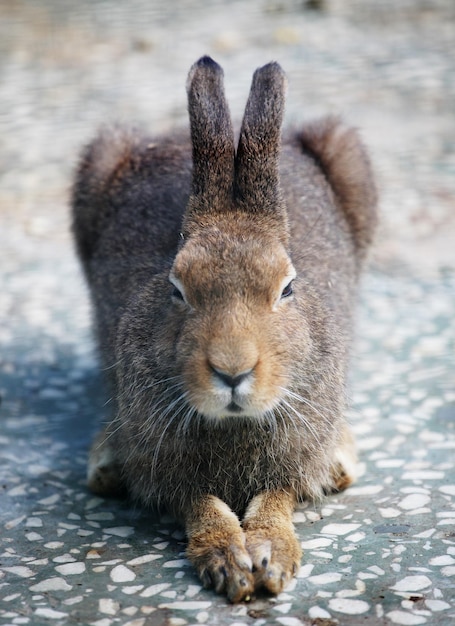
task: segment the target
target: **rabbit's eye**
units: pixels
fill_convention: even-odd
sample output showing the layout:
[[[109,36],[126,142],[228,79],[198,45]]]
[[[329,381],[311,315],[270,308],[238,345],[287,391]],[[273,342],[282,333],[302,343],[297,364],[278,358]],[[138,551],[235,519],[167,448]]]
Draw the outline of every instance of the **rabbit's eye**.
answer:
[[[179,280],[172,274],[168,277],[171,284],[171,299],[175,302],[187,303],[185,295],[185,291],[183,286]]]
[[[182,293],[181,292],[177,287],[173,286],[172,292],[171,295],[174,298],[181,301],[184,301],[184,298]]]
[[[282,299],[290,297],[293,293],[293,285],[292,281],[286,285],[283,290],[281,294],[281,297]]]

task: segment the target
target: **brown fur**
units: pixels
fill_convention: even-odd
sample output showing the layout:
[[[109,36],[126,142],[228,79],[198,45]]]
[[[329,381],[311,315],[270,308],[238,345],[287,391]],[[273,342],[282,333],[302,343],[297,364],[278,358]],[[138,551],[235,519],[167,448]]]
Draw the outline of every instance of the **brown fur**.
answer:
[[[303,149],[316,159],[331,185],[337,202],[347,219],[351,229],[354,242],[359,252],[364,253],[372,241],[372,237],[375,230],[377,218],[376,212],[364,208],[376,206],[377,199],[376,188],[374,184],[368,155],[363,145],[359,140],[358,133],[352,128],[346,128],[337,117],[332,116],[306,126],[299,136]]]
[[[232,602],[247,598],[260,586],[278,594],[297,568],[301,552],[291,523],[295,501],[345,487],[354,479],[355,447],[343,416],[345,381],[356,280],[375,225],[375,191],[368,159],[356,133],[331,118],[309,126],[280,143],[286,79],[279,65],[271,63],[255,73],[240,133],[239,147],[235,150],[232,126],[224,94],[222,69],[206,56],[192,67],[187,81],[191,139],[183,134],[154,140],[126,130],[103,131],[85,152],[76,179],[73,202],[74,228],[78,251],[91,289],[103,362],[109,374],[115,404],[113,420],[93,445],[89,467],[89,485],[97,491],[115,489],[115,480],[146,505],[165,505],[184,520],[188,536],[188,554],[205,585],[226,593]],[[287,285],[293,281],[293,296]]]

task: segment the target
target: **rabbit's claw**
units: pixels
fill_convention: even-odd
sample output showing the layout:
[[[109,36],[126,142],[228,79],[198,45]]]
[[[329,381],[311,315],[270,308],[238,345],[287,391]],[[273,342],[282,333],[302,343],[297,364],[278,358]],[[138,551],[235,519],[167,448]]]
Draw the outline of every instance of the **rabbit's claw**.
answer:
[[[218,542],[214,546],[213,537],[196,536],[190,539],[187,551],[188,556],[195,565],[204,588],[212,588],[218,593],[225,593],[230,602],[235,603],[249,600],[254,590],[254,578],[252,572],[252,561],[244,546],[243,532],[241,537],[230,537],[227,542]]]
[[[281,529],[279,533],[271,535],[269,529],[258,529],[246,531],[246,545],[253,562],[253,570],[256,589],[264,588],[272,594],[278,594],[283,590],[298,570],[301,556],[301,549],[293,530],[294,529]]]

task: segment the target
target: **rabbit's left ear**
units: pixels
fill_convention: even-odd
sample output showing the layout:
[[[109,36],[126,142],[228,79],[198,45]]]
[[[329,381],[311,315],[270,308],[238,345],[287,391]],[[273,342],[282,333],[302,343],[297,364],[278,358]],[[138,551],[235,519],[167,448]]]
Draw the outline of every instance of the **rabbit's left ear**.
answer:
[[[228,105],[225,97],[223,80],[224,76],[222,68],[210,57],[205,56],[195,63],[189,72],[187,84],[188,104],[193,156],[193,168],[191,198],[186,217],[195,217],[199,214],[213,213],[231,204],[234,174],[234,135]]]
[[[284,72],[278,63],[270,63],[257,70],[254,74],[241,128],[235,164],[236,168],[234,193],[236,200],[246,211],[266,213],[278,213],[285,218],[285,210],[280,191],[279,172],[279,161],[281,138],[281,129],[284,112],[287,81]]]

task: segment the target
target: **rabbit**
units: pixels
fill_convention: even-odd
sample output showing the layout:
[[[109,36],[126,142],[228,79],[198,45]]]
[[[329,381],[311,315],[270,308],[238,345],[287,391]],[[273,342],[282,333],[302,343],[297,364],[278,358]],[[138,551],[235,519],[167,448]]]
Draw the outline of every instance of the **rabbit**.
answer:
[[[327,117],[281,136],[287,81],[281,66],[275,61],[255,70],[237,144],[223,87],[223,69],[207,55],[191,66],[187,83],[190,134],[179,132],[154,140],[136,130],[116,126],[103,129],[82,155],[73,187],[73,232],[93,303],[100,354],[115,405],[111,421],[95,439],[89,455],[88,486],[102,495],[126,491],[145,506],[164,507],[182,521],[187,535],[187,555],[205,587],[212,587],[234,603],[251,599],[257,591],[279,594],[300,568],[302,550],[293,525],[295,504],[346,488],[355,478],[356,455],[354,439],[344,416],[346,378],[356,285],[376,226],[376,191],[370,160],[357,133],[334,117]]]

